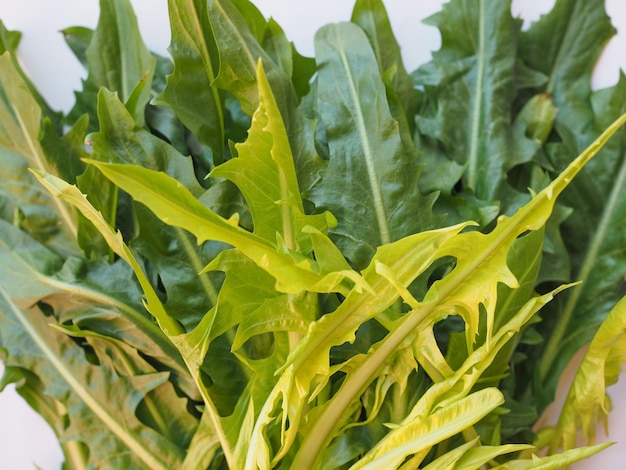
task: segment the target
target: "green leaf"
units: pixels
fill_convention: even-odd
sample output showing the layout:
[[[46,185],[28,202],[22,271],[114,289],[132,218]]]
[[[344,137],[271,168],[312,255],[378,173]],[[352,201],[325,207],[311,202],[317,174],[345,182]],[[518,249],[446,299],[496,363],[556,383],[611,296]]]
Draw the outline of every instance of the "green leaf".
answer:
[[[380,342],[371,349],[358,368],[344,380],[340,389],[321,412],[315,413],[315,421],[309,424],[308,434],[301,446],[296,458],[298,464],[317,461],[315,453],[331,439],[338,423],[347,418],[347,405],[356,398],[363,388],[381,369],[390,356],[394,355],[403,341],[419,342],[423,339],[416,333],[432,328],[432,324],[439,320],[438,307],[415,303],[414,310],[397,322],[396,328]],[[512,335],[520,331],[536,312],[553,298],[552,297],[566,286],[543,296],[531,298],[509,322],[501,328],[486,342],[471,353],[466,361],[455,372],[449,371],[440,377],[433,376],[434,384],[419,399],[399,425],[403,425],[425,417],[444,404],[462,399],[469,393],[476,384],[481,375],[508,342]],[[425,457],[427,449],[417,453],[419,462]],[[393,426],[398,429],[397,434],[402,434],[402,428]],[[457,240],[462,234],[448,241],[452,242]],[[442,311],[448,309],[444,305]]]
[[[137,86],[142,82],[146,82],[142,89],[138,102],[140,103],[133,117],[140,127],[144,125],[144,109],[150,98],[151,83],[156,61],[143,42],[140,35],[136,17],[129,0],[100,0],[100,16],[91,41],[85,53],[88,64],[88,77],[83,82],[83,91],[76,93],[76,104],[68,116],[75,119],[86,112],[90,115],[90,129],[95,130],[98,124],[96,116],[96,96],[101,86],[111,91],[119,92],[122,102],[129,100]]]
[[[579,430],[581,430],[583,439],[592,444],[595,440],[595,429],[599,421],[604,421],[605,427],[610,405],[610,400],[606,393],[606,387],[616,383],[622,372],[622,367],[626,360],[626,297],[623,297],[611,311],[598,330],[585,354],[571,385],[558,422],[551,445],[551,451],[561,448],[568,450],[578,447]]]
[[[443,468],[455,468],[456,464],[463,456],[469,450],[479,441],[479,437],[474,439],[446,452],[446,453],[438,457],[422,468],[425,470],[437,470]]]
[[[392,72],[391,87],[397,97],[399,107],[403,110],[404,116],[391,110],[394,118],[400,122],[404,119],[407,123],[407,131],[412,135],[414,128],[414,117],[417,111],[419,96],[414,88],[412,79],[404,67],[400,47],[394,36],[386,10],[381,0],[358,0],[355,4],[352,14],[351,21],[360,26],[367,36],[376,57],[381,75]]]
[[[149,206],[161,220],[169,224],[183,228],[195,235],[199,243],[209,240],[219,241],[234,246],[262,266],[278,280],[277,290],[296,293],[321,283],[325,277],[317,273],[312,260],[308,261],[277,250],[273,245],[237,226],[235,219],[226,220],[209,210],[178,182],[164,174],[133,165],[107,164],[92,161],[88,162],[95,166],[122,189],[132,195],[135,200]],[[176,194],[175,200],[167,196],[171,194]],[[324,285],[324,291],[329,288]]]
[[[298,100],[296,89],[302,90],[304,80],[308,81],[314,71],[310,63],[300,60],[298,55],[294,55],[294,67],[296,63],[301,66],[294,70],[294,80],[300,85],[294,85],[285,71],[273,61],[270,55],[261,45],[262,37],[257,29],[264,20],[255,12],[252,17],[241,12],[259,11],[246,0],[238,1],[234,3],[229,0],[210,0],[208,12],[219,52],[220,66],[218,75],[213,85],[234,96],[237,100],[243,113],[251,116],[259,104],[257,81],[257,64],[261,59],[269,82],[272,89],[279,92],[274,95],[287,129],[301,189],[305,191],[313,184],[322,164],[314,148],[313,136],[315,124],[306,119],[298,107]]]
[[[93,29],[81,26],[75,26],[73,27],[64,28],[61,32],[63,35],[65,41],[81,64],[87,69],[89,66],[89,62],[87,56],[87,50],[92,40],[94,33]]]
[[[432,106],[435,110],[428,115],[418,116],[418,125],[420,132],[441,141],[451,159],[466,167],[462,182],[465,189],[472,192],[479,200],[488,201],[495,199],[505,181],[504,175],[513,165],[521,160],[528,160],[534,155],[514,155],[511,127],[511,110],[515,94],[516,48],[521,21],[511,17],[510,1],[484,0],[477,1],[457,0],[444,5],[442,11],[427,19],[426,23],[439,28],[442,38],[441,50],[433,53],[433,61],[414,73],[415,83],[429,85],[433,82],[432,77],[437,76],[437,85],[432,93],[434,102]]]
[[[282,450],[273,458],[277,459],[286,451],[295,438],[303,406],[312,390],[319,392],[332,374],[328,359],[331,347],[354,341],[355,333],[359,326],[389,308],[397,299],[397,286],[407,285],[426,269],[433,260],[440,255],[439,246],[462,230],[462,225],[436,231],[419,233],[380,248],[372,263],[363,273],[363,278],[369,289],[361,289],[358,284],[335,311],[323,316],[309,327],[308,333],[295,347],[291,352],[287,362],[281,369],[280,379],[265,404],[254,431],[253,440],[258,446],[263,446],[261,437],[273,417],[267,416],[282,399],[282,411],[291,424],[285,435],[285,442]],[[395,273],[397,280],[393,284],[378,272],[377,266],[386,266],[388,271]],[[248,455],[249,461],[262,465],[265,455],[254,454],[256,447]],[[421,260],[418,264],[408,262],[408,260]],[[331,436],[314,432],[313,436]],[[314,453],[321,449],[321,445],[311,451]]]
[[[514,288],[519,285],[506,263],[506,256],[511,246],[518,237],[527,231],[540,229],[549,217],[556,198],[567,186],[570,181],[626,121],[626,113],[615,122],[558,177],[512,217],[500,216],[496,227],[488,235],[477,232],[449,233],[446,239],[437,243],[438,250],[430,250],[431,260],[425,259],[426,267],[437,257],[453,256],[457,259],[454,269],[442,279],[433,283],[423,300],[419,302],[406,291],[406,287],[417,274],[410,270],[401,274],[397,268],[381,270],[387,260],[374,260],[376,271],[382,272],[390,284],[384,287],[397,289],[413,311],[402,319],[371,355],[359,372],[347,377],[338,393],[320,415],[316,415],[315,425],[309,429],[310,434],[302,443],[295,464],[307,466],[316,460],[316,454],[332,437],[337,425],[345,415],[349,405],[378,372],[389,355],[412,333],[435,323],[441,314],[453,312],[465,320],[467,344],[471,344],[479,330],[480,308],[486,312],[486,341],[482,347],[490,350],[493,339],[493,318],[498,284],[502,283]],[[277,387],[281,394],[288,396],[284,387],[304,372],[307,379],[298,383],[298,390],[305,393],[312,377],[319,376],[323,378],[329,374],[328,365],[313,360],[311,356],[338,342],[353,341],[354,326],[345,320],[352,317],[344,314],[337,314],[340,323],[333,314],[327,314],[314,326],[326,325],[322,332],[311,328],[309,334],[315,339],[295,349]],[[526,317],[524,322],[516,327],[517,332],[532,313],[551,298],[549,294],[526,304],[523,310],[524,315],[517,315],[514,319]],[[399,248],[406,239],[387,246],[391,253],[396,248],[409,258],[422,260],[426,257],[412,258],[405,247]],[[378,288],[364,272],[364,278],[373,289]],[[349,297],[335,313],[351,305]],[[373,306],[367,309],[375,314],[381,311]],[[326,324],[331,319],[336,321],[329,330]],[[382,296],[389,302],[383,308],[391,306],[392,298]],[[437,231],[421,233],[435,237]],[[295,364],[297,373],[291,369]],[[362,296],[370,295],[365,291]],[[305,359],[307,367],[303,367]]]
[[[205,412],[202,416],[200,423],[187,450],[187,453],[181,467],[182,470],[195,470],[199,468],[213,468],[210,465],[219,449],[220,443],[215,434],[209,417],[209,413]]]
[[[137,205],[135,212],[140,229],[140,233],[131,243],[132,248],[142,255],[151,265],[158,277],[167,299],[164,303],[166,309],[171,316],[175,318],[188,330],[196,326],[202,317],[216,301],[220,279],[205,273],[200,274],[204,267],[224,248],[221,244],[213,243],[197,244],[193,236],[184,230],[177,227],[171,227],[163,223],[148,209],[143,206]]]
[[[7,366],[23,365],[34,368],[36,372],[48,385],[47,391],[57,398],[66,401],[71,425],[65,432],[67,438],[84,442],[92,449],[90,457],[95,464],[135,465],[141,462],[151,468],[160,469],[172,468],[182,457],[183,451],[134,419],[134,410],[143,396],[162,383],[167,378],[160,374],[150,374],[125,378],[117,376],[110,371],[89,364],[80,348],[60,332],[56,332],[48,326],[50,320],[37,308],[21,310],[11,302],[5,290],[0,287],[0,311],[3,327],[0,340],[9,353]],[[132,451],[123,452],[119,447],[118,442]],[[106,435],[110,443],[106,444],[100,439]]]
[[[295,49],[295,45],[291,42],[292,52],[292,68],[291,79],[296,93],[299,98],[302,99],[309,93],[311,88],[310,84],[317,69],[315,59],[313,58],[303,56]]]
[[[245,21],[247,27],[257,42],[261,44],[265,35],[269,23],[265,18],[259,8],[249,0],[229,0],[233,6],[238,10],[241,16]]]
[[[124,242],[120,232],[115,230],[104,220],[102,216],[87,200],[86,196],[80,192],[76,186],[70,185],[64,181],[51,175],[40,173],[36,175],[41,183],[55,196],[73,205],[96,227],[114,253],[128,263],[133,270],[146,296],[145,303],[146,309],[156,318],[164,332],[169,336],[181,333],[182,328],[180,324],[166,312],[161,301],[142,268],[133,254]]]
[[[510,453],[526,450],[533,447],[532,446],[523,444],[507,444],[509,445],[491,446],[479,446],[471,449],[467,452],[458,460],[455,468],[459,470],[467,470],[480,468],[499,456]]]
[[[162,171],[175,178],[197,197],[205,191],[199,184],[194,173],[191,159],[180,155],[173,147],[136,124],[131,115],[119,99],[118,94],[102,89],[99,94],[98,109],[100,127],[99,131],[89,136],[93,150],[94,157],[100,161],[134,164],[155,170]]]
[[[497,288],[497,302],[494,310],[493,329],[496,331],[518,313],[528,299],[532,297],[541,262],[544,230],[537,230],[517,239],[511,247],[507,256],[507,265],[517,280],[518,286],[513,289],[501,283]],[[512,340],[484,373],[482,380],[484,386],[490,384],[494,386],[498,384],[503,375],[507,375],[512,355],[517,347],[519,340]],[[471,348],[485,341],[485,333],[481,332],[473,344],[468,346],[467,339],[460,338],[456,341],[452,341],[448,344],[446,359],[454,369],[466,359]],[[462,333],[451,333],[456,334],[462,337]]]
[[[626,77],[609,89],[591,92],[589,82],[593,64],[613,31],[601,1],[561,0],[526,32],[510,14],[511,0],[452,0],[426,22],[439,27],[443,44],[430,61],[409,76],[382,0],[356,0],[350,22],[325,26],[316,35],[317,60],[302,57],[274,19],[267,19],[250,0],[169,0],[172,60],[149,53],[140,36],[130,0],[103,0],[97,29],[74,27],[63,31],[68,46],[89,72],[65,129],[18,64],[19,33],[0,28],[0,278],[0,358],[8,365],[0,389],[10,382],[53,427],[71,468],[269,469],[274,468],[474,468],[504,464],[514,468],[555,468],[591,455],[604,446],[570,449],[578,429],[588,438],[610,405],[604,386],[616,380],[624,363],[625,226],[626,130],[607,141],[626,120]],[[590,347],[558,426],[542,429],[530,449],[532,439],[538,414],[550,399],[563,364],[586,342],[619,300]]]
[[[191,397],[198,398],[194,385],[190,383],[187,370],[181,357],[171,343],[145,313],[140,302],[140,291],[134,282],[128,282],[129,272],[118,263],[112,265],[102,264],[87,264],[76,258],[70,258],[64,262],[55,254],[6,222],[0,221],[1,234],[0,239],[0,275],[3,287],[9,291],[12,302],[24,309],[42,301],[56,308],[61,322],[71,321],[84,328],[98,331],[127,342],[146,355],[154,358],[174,372],[176,381]]]
[[[138,127],[131,115],[119,100],[116,94],[103,89],[99,92],[98,108],[100,131],[89,136],[93,151],[92,157],[101,161],[138,164],[152,169],[163,171],[176,178],[196,195],[202,194],[204,190],[197,181],[191,159],[181,155],[171,146],[142,128]],[[112,226],[115,222],[119,215],[117,189],[105,178],[92,168],[79,178],[79,188],[89,195],[90,202],[102,213]],[[198,256],[194,247],[187,247],[186,253],[194,259],[189,260],[192,268],[195,264],[196,272],[201,270],[203,264],[197,260]],[[186,234],[174,232],[172,235],[179,246],[184,247],[188,245],[185,241]],[[93,243],[93,227],[85,227],[84,239],[86,243]],[[139,226],[139,237],[151,237],[144,232],[151,228],[147,227],[142,231]],[[151,229],[160,231],[160,227],[154,227],[155,222],[149,222],[153,225]],[[98,248],[99,252],[104,254],[102,248]],[[151,261],[158,262],[151,257]]]
[[[541,401],[547,405],[556,387],[557,378],[569,360],[584,344],[588,343],[599,325],[623,294],[619,290],[624,274],[623,266],[626,261],[626,238],[623,221],[626,217],[626,160],[623,155],[626,148],[626,134],[620,132],[619,137],[611,140],[596,160],[587,167],[563,195],[563,203],[572,208],[573,212],[563,224],[562,229],[564,244],[571,258],[571,279],[584,282],[570,293],[556,312],[550,314],[557,321],[546,325],[549,337],[544,349],[540,352],[542,359],[538,378],[542,382],[535,385],[541,395],[547,392]],[[564,145],[568,151],[554,155],[557,170],[568,163],[571,154],[578,151],[578,147],[591,140],[607,122],[626,111],[626,79],[622,76],[615,87],[596,92],[589,97],[594,110],[593,121],[584,132],[565,140]],[[565,134],[573,133],[587,116],[579,112],[577,121],[567,130],[561,125],[560,132]]]
[[[442,407],[427,417],[419,419],[412,423],[406,423],[389,434],[351,468],[355,470],[362,469],[397,468],[408,457],[432,446],[462,431],[478,421],[505,401],[498,389],[492,388],[487,388],[454,402],[447,407]]]
[[[330,231],[335,241],[350,261],[360,270],[367,265],[377,247],[399,239],[405,236],[434,226],[434,218],[431,213],[432,198],[421,197],[417,182],[420,167],[404,152],[397,122],[391,117],[385,96],[385,89],[379,75],[377,62],[365,34],[355,24],[344,24],[324,26],[316,35],[316,54],[319,68],[318,87],[318,104],[319,116],[328,138],[330,160],[320,179],[307,195],[315,204],[318,210],[328,210],[338,219],[338,227]]]
[[[246,21],[244,16],[230,0],[211,0],[208,7],[208,11],[220,56],[220,66],[219,73],[213,85],[231,93],[239,100],[242,109],[247,115],[252,115],[258,105],[257,75],[256,71],[257,63],[261,58],[267,72],[270,83],[277,84],[281,90],[286,88],[286,76],[259,44],[260,38],[256,38]]]
[[[250,420],[256,419],[264,402],[278,379],[274,373],[284,362],[289,350],[289,344],[305,333],[308,325],[314,318],[317,308],[315,297],[308,295],[294,295],[277,293],[274,288],[274,279],[236,250],[229,250],[220,254],[207,269],[224,271],[226,277],[216,305],[205,317],[200,325],[191,333],[174,338],[175,342],[182,351],[188,351],[188,356],[199,372],[211,377],[211,386],[207,386],[207,394],[212,397],[211,404],[204,412],[212,416],[215,428],[220,430],[222,446],[230,467],[243,468],[248,450],[252,428]],[[211,351],[224,336],[228,337],[229,347],[236,355],[237,363],[226,366],[230,351],[217,350],[217,354]],[[239,379],[244,379],[245,389],[234,393],[226,388],[234,387]],[[235,326],[237,331],[233,338],[230,332]],[[228,412],[224,412],[225,407],[235,407]],[[226,396],[221,396],[225,391],[230,393]]]
[[[597,445],[577,448],[566,451],[562,453],[543,457],[538,457],[533,454],[531,459],[520,459],[508,462],[506,464],[493,467],[496,470],[523,470],[527,469],[540,470],[556,470],[566,467],[571,464],[588,458],[612,445],[610,442]]]
[[[294,49],[292,45],[288,40],[284,32],[278,23],[271,17],[265,26],[265,30],[261,42],[264,49],[272,59],[274,63],[280,66],[285,72],[290,78],[293,73],[293,60],[292,53]]]
[[[305,216],[293,159],[286,129],[268,81],[265,76],[262,62],[258,62],[258,82],[260,106],[254,114],[246,143],[236,145],[238,156],[214,169],[209,176],[226,178],[236,184],[249,204],[254,226],[254,234],[272,244],[280,237],[286,249],[310,254],[311,244],[308,234],[303,233],[304,226],[309,225],[321,230],[334,221],[331,215]]]
[[[4,23],[0,21],[0,54],[4,54],[6,52],[15,53],[17,49],[22,36],[21,32],[17,31],[11,31],[7,29],[4,25]]]
[[[219,56],[212,27],[209,20],[207,2],[195,0],[177,0],[169,2],[169,13],[172,36],[169,51],[174,61],[174,70],[167,78],[165,90],[153,100],[154,104],[166,106],[172,109],[184,125],[190,129],[199,141],[211,149],[215,163],[220,163],[223,158],[225,140],[224,117],[224,98],[214,83],[219,70]]]
[[[548,14],[544,15],[527,30],[520,35],[519,54],[525,64],[549,77],[545,92],[550,93],[558,111],[557,120],[568,126],[575,134],[582,133],[593,119],[588,97],[590,93],[590,78],[595,64],[606,43],[616,33],[605,11],[604,2],[587,2],[580,0],[557,0],[553,8]]]
[[[6,51],[0,58],[0,151],[4,155],[9,154],[7,158],[13,159],[17,154],[24,162],[15,161],[15,170],[22,174],[16,181],[15,189],[10,185],[3,185],[3,189],[8,189],[16,198],[18,208],[23,205],[29,206],[36,200],[38,206],[52,212],[53,217],[48,216],[45,221],[45,241],[57,247],[58,251],[77,252],[74,241],[77,230],[74,213],[63,202],[39,193],[37,189],[32,187],[35,183],[31,176],[23,173],[25,165],[43,171],[54,171],[54,167],[48,162],[38,139],[42,113],[38,103],[15,67],[11,55]],[[26,206],[23,211],[27,217],[30,211]],[[36,230],[42,230],[44,227],[38,226]]]
[[[182,449],[187,448],[198,424],[194,416],[186,411],[187,397],[178,397],[172,383],[166,381],[157,388],[149,392],[138,405],[136,413],[139,419],[145,424],[155,430]],[[98,358],[100,364],[107,365],[120,376],[125,377],[156,373],[157,371],[132,345],[127,339],[123,341],[91,330],[84,330],[76,326],[52,325],[72,338],[84,338],[87,344]]]
[[[72,184],[76,183],[76,177],[84,172],[85,166],[81,159],[89,156],[84,145],[88,127],[88,116],[84,115],[61,137],[56,134],[52,123],[49,119],[45,119],[42,128],[43,134],[41,138],[41,147],[45,154],[47,159],[56,169],[57,175]]]
[[[219,73],[213,85],[233,95],[239,102],[242,111],[251,116],[259,105],[259,95],[257,81],[257,64],[261,59],[270,86],[275,92],[275,98],[284,120],[287,130],[300,184],[301,190],[306,191],[317,177],[321,164],[313,144],[314,123],[308,121],[298,108],[298,99],[296,89],[302,90],[304,80],[308,81],[314,71],[310,63],[300,60],[297,53],[294,57],[294,66],[301,65],[293,71],[298,74],[293,77],[299,85],[292,83],[287,72],[271,58],[270,54],[261,46],[263,36],[257,31],[261,22],[265,22],[250,2],[242,0],[233,3],[229,0],[212,0],[209,4],[209,13],[220,56],[220,66]],[[256,11],[251,17],[247,12]]]

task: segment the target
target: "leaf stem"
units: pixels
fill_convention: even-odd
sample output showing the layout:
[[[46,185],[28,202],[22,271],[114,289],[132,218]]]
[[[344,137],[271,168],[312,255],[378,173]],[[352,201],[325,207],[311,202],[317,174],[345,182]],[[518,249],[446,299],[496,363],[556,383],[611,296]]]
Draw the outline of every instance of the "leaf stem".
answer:
[[[179,227],[174,226],[175,231],[183,249],[190,261],[195,272],[200,273],[205,267],[200,259],[196,249],[194,248],[189,239],[190,235],[184,230]],[[212,305],[216,305],[218,294],[213,284],[206,273],[205,273],[198,276],[204,290],[208,298]]]

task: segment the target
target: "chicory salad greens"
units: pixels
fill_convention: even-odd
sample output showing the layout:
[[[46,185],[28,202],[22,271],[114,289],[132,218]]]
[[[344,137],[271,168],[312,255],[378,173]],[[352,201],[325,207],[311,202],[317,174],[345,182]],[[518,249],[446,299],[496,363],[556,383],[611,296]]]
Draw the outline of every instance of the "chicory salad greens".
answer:
[[[101,0],[97,28],[69,27],[61,33],[88,74],[69,114],[51,109],[19,64],[19,33],[0,24],[0,357],[5,366],[0,391],[10,383],[51,426],[63,448],[66,469],[390,469],[559,468],[597,453],[609,444],[594,445],[594,430],[611,408],[605,387],[617,381],[626,360],[626,120],[626,77],[610,88],[592,92],[590,78],[595,62],[614,31],[602,1],[562,0],[526,30],[511,13],[511,0],[452,0],[426,21],[441,31],[442,47],[414,71],[406,70],[382,0],[356,0],[351,18],[317,30],[314,58],[301,56],[274,19],[268,19],[248,0],[168,0],[171,40],[168,58],[150,52],[143,43],[129,0]],[[538,424],[566,364],[583,345],[588,347],[555,426]]]

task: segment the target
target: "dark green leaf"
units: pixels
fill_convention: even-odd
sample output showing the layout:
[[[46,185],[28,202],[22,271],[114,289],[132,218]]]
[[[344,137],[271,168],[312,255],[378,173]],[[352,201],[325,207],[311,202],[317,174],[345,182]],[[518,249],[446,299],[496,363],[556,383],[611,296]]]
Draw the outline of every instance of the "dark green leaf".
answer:
[[[9,291],[11,300],[20,307],[26,308],[42,301],[53,307],[61,322],[71,321],[82,327],[105,333],[111,337],[126,341],[147,356],[152,356],[176,374],[176,380],[184,391],[197,399],[197,391],[189,379],[185,365],[170,341],[166,339],[160,329],[151,321],[141,305],[141,293],[131,276],[131,271],[119,262],[112,265],[104,264],[88,264],[76,258],[70,258],[64,262],[55,254],[6,222],[0,221],[1,232],[0,247],[0,275],[3,280],[2,286]]]
[[[595,63],[608,40],[615,34],[615,30],[606,14],[603,1],[590,2],[582,0],[557,0],[552,10],[543,16],[521,35],[519,46],[519,55],[527,66],[544,74],[549,78],[544,90],[552,95],[555,105],[559,109],[558,120],[566,124],[576,135],[585,131],[593,120],[592,110],[589,102],[590,86],[590,77]],[[581,147],[587,145],[581,142]]]
[[[377,246],[383,245],[434,226],[434,218],[431,212],[432,198],[422,197],[417,182],[419,171],[418,163],[404,152],[397,122],[392,118],[386,99],[385,88],[378,72],[378,64],[365,34],[356,25],[345,23],[323,27],[316,35],[316,54],[319,66],[318,89],[318,112],[328,138],[330,161],[320,180],[311,190],[308,196],[320,210],[330,210],[340,222],[331,232],[336,242],[356,267],[360,269],[367,265]]]
[[[90,28],[79,26],[65,28],[61,31],[67,44],[81,64],[87,69],[90,66],[87,58],[87,50],[92,40],[94,33],[94,31]]]
[[[523,146],[512,144],[525,136],[513,135],[511,113],[516,91],[516,52],[521,21],[511,18],[510,1],[488,0],[473,1],[455,0],[445,5],[442,11],[427,19],[427,23],[438,27],[442,36],[442,48],[433,54],[432,62],[417,70],[414,75],[417,84],[426,85],[426,94],[430,107],[427,112],[419,116],[417,121],[420,132],[441,142],[450,158],[464,167],[462,190],[472,193],[478,200],[492,201],[510,193],[505,175],[514,165],[531,160],[537,148],[531,148],[525,151]],[[524,201],[513,201],[513,208],[519,207]]]
[[[622,132],[608,143],[600,155],[598,161],[586,168],[563,196],[564,203],[574,210],[563,224],[563,239],[571,258],[571,280],[584,282],[568,294],[567,301],[560,305],[559,312],[550,314],[557,317],[556,322],[547,324],[551,335],[542,354],[541,380],[545,383],[540,388],[553,394],[559,374],[576,351],[590,340],[602,321],[622,295],[618,287],[623,281],[626,263],[626,158],[626,135]],[[608,120],[626,111],[626,79],[622,76],[619,83],[614,87],[594,93],[591,97],[594,113],[593,127],[583,134],[576,136],[578,142],[589,141]],[[559,155],[566,157],[577,148],[571,148],[574,138],[565,141],[569,151]],[[567,161],[554,161],[558,169]],[[586,118],[579,114],[580,119]]]
[[[152,468],[169,469],[183,458],[182,450],[143,424],[135,418],[134,411],[143,397],[163,383],[166,378],[163,374],[146,374],[129,377],[121,377],[106,369],[90,364],[86,359],[83,350],[63,334],[49,327],[50,320],[37,307],[21,310],[8,299],[5,289],[0,289],[0,314],[3,326],[0,338],[1,345],[8,350],[7,367],[19,366],[31,368],[47,384],[46,393],[64,403],[68,412],[69,425],[59,438],[82,442],[90,448],[89,461],[96,466],[133,467],[142,463]]]
[[[172,39],[169,49],[174,61],[174,71],[168,76],[165,90],[154,100],[155,104],[166,106],[172,109],[183,124],[191,130],[199,141],[211,148],[215,163],[220,163],[223,158],[225,141],[224,118],[224,98],[214,84],[219,70],[220,59],[207,9],[207,2],[198,0],[178,0],[169,2],[169,8]]]
[[[395,39],[387,13],[381,0],[359,0],[355,4],[351,20],[360,26],[367,35],[377,60],[381,75],[391,73],[391,81],[390,86],[397,97],[399,108],[405,112],[402,119],[407,121],[408,132],[413,133],[414,127],[414,117],[417,110],[419,96],[414,88],[412,79],[404,67],[400,47]],[[392,113],[395,119],[400,121],[400,113],[395,113],[392,107]]]
[[[47,159],[57,170],[58,176],[73,184],[76,182],[76,177],[85,171],[85,166],[81,159],[86,158],[88,154],[85,148],[85,138],[87,134],[88,124],[88,116],[84,115],[61,137],[57,136],[50,120],[46,119],[43,124],[43,134],[41,138],[41,145]]]
[[[133,117],[141,127],[144,123],[144,108],[150,99],[151,83],[156,61],[143,42],[140,35],[136,17],[129,0],[100,0],[100,17],[92,39],[86,51],[88,66],[88,77],[83,82],[83,91],[76,93],[77,103],[69,114],[70,118],[76,119],[84,113],[90,114],[90,130],[97,130],[96,105],[98,90],[102,87],[120,94],[120,99],[124,102],[130,99],[136,87],[142,82],[146,82],[139,99],[141,103]]]

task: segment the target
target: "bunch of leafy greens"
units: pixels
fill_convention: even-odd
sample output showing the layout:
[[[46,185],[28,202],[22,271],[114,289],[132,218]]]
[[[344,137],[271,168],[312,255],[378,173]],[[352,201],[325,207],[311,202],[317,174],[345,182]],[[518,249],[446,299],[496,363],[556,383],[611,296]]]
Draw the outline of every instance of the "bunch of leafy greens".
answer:
[[[593,64],[613,32],[602,1],[557,0],[555,8],[525,31],[510,12],[510,0],[452,0],[427,21],[440,29],[443,43],[430,62],[408,74],[381,0],[357,0],[351,21],[322,27],[315,36],[316,59],[300,56],[275,20],[268,20],[247,0],[169,0],[172,60],[150,53],[143,44],[129,0],[100,0],[101,16],[95,30],[75,26],[64,31],[67,42],[89,73],[68,116],[52,110],[21,69],[16,54],[20,34],[0,26],[0,355],[6,367],[0,389],[11,383],[57,434],[69,468],[225,469],[322,468],[558,468],[596,453],[606,445],[576,448],[578,429],[592,443],[596,422],[609,412],[605,386],[616,381],[626,357],[626,302],[623,298],[626,267],[626,132],[620,129],[626,109],[626,78],[610,89],[592,92],[589,85]],[[588,349],[556,425],[539,430],[532,427],[554,396],[557,379],[574,352],[588,343]]]

